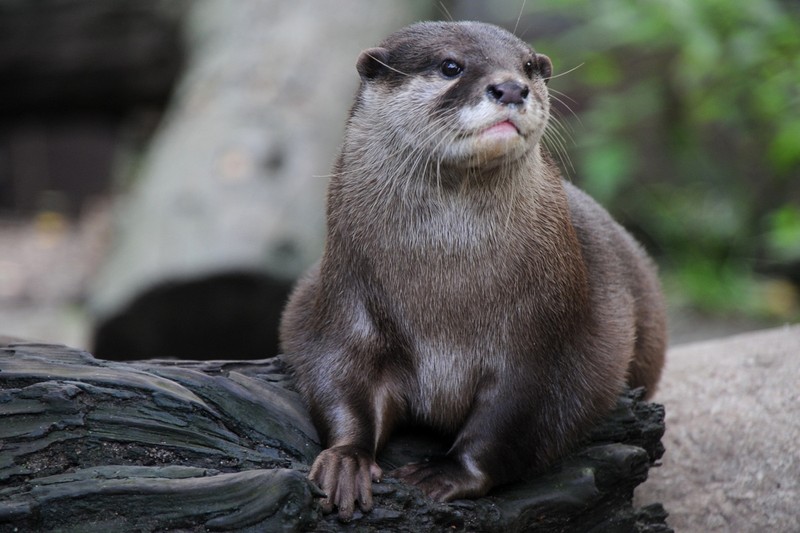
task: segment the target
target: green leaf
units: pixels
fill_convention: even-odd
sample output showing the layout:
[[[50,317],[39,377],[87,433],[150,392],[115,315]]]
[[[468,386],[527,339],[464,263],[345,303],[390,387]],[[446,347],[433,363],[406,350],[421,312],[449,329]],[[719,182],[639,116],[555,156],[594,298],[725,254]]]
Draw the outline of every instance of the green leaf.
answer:
[[[778,125],[778,131],[769,147],[769,155],[770,159],[778,170],[782,171],[786,171],[796,165],[800,164],[800,117],[793,120],[788,120]]]
[[[583,165],[586,173],[584,184],[589,193],[602,203],[606,203],[612,199],[623,185],[629,181],[635,161],[635,154],[632,148],[626,143],[617,141],[589,148],[584,156]]]
[[[800,259],[800,206],[786,204],[773,212],[769,217],[768,243],[770,251],[780,260],[795,260]]]

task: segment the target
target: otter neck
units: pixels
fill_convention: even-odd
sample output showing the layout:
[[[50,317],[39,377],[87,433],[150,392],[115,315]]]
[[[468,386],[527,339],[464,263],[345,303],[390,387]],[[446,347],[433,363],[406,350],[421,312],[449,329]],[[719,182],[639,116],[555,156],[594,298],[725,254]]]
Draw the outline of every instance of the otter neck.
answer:
[[[335,178],[344,189],[379,209],[391,209],[400,206],[438,204],[452,200],[471,198],[490,202],[493,207],[505,209],[509,203],[522,198],[532,199],[547,193],[560,182],[559,172],[542,155],[539,144],[517,159],[505,159],[468,166],[439,161],[432,157],[424,158],[409,152],[359,148],[353,151],[345,150],[343,154],[350,153],[350,158],[343,155],[339,162]],[[364,160],[372,161],[365,165]],[[392,146],[388,143],[381,146]]]
[[[430,162],[399,166],[402,156],[388,157],[373,165],[348,167],[348,160],[344,155],[333,181],[329,198],[329,229],[333,234],[350,236],[357,241],[360,248],[402,247],[408,249],[440,249],[447,253],[456,250],[491,253],[516,240],[548,240],[548,235],[562,235],[569,218],[566,200],[558,171],[542,155],[538,146],[519,159],[486,168],[455,168]],[[576,243],[552,243],[559,246],[569,246]]]

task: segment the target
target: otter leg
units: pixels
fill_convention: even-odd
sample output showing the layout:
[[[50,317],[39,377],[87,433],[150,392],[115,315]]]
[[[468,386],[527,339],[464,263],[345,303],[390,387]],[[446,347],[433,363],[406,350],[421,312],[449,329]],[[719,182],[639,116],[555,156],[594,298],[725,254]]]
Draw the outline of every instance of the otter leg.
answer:
[[[347,389],[330,390],[329,402],[315,402],[316,405],[329,405],[324,411],[312,408],[312,415],[319,430],[328,447],[316,457],[309,474],[309,479],[318,485],[326,495],[321,504],[323,512],[330,513],[336,506],[340,520],[347,521],[352,518],[356,503],[363,512],[369,512],[373,507],[372,482],[380,482],[382,471],[375,461],[377,450],[385,443],[394,422],[392,414],[398,411],[383,388],[378,388],[368,397],[357,397],[353,391],[370,390],[361,386]]]
[[[494,486],[519,478],[522,472],[530,471],[532,464],[537,463],[538,452],[548,444],[538,440],[534,427],[541,427],[532,412],[533,399],[526,397],[513,398],[510,394],[501,395],[496,389],[478,394],[473,409],[445,457],[434,458],[426,462],[410,464],[393,471],[390,475],[419,488],[434,500],[444,502],[460,498],[471,498],[483,496]],[[520,390],[510,385],[509,390]]]
[[[402,467],[394,471],[390,475],[408,484],[415,485],[435,501],[445,502],[460,498],[469,498],[480,497],[489,491],[493,484],[489,477],[471,455],[458,455],[449,453],[444,457],[432,459],[423,463],[413,463]]]

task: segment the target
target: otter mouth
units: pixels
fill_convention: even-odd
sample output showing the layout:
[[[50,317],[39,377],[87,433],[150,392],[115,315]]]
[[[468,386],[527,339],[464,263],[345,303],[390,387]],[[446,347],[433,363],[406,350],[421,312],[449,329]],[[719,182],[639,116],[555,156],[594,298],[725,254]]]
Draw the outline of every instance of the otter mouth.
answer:
[[[531,132],[527,130],[525,120],[520,122],[506,114],[499,116],[474,118],[485,118],[479,122],[475,120],[471,128],[457,132],[446,148],[448,152],[446,159],[465,162],[470,166],[477,164],[481,166],[491,165],[494,161],[505,161],[519,157],[528,146],[529,136]]]
[[[456,138],[460,140],[465,140],[471,138],[506,138],[510,139],[518,136],[525,137],[521,130],[511,119],[506,118],[490,124],[492,125],[463,131],[457,133]]]
[[[505,136],[522,135],[521,132],[514,122],[509,119],[505,119],[479,131],[477,135],[482,136],[487,135],[494,136]]]

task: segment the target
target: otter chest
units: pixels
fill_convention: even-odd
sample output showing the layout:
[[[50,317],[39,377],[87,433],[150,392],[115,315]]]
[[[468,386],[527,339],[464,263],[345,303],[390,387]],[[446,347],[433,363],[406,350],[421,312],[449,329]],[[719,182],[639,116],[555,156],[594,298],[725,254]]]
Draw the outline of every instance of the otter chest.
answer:
[[[398,293],[396,304],[397,315],[402,324],[413,369],[410,380],[409,408],[415,418],[444,430],[455,430],[468,414],[481,387],[507,372],[510,354],[509,337],[509,317],[503,303],[503,294],[493,290],[484,280],[476,280],[468,276],[462,278],[455,274],[452,278],[439,280],[435,289],[424,284],[411,282],[404,293]],[[416,294],[408,300],[411,287]]]
[[[449,344],[433,342],[427,339],[421,338],[416,342],[414,358],[415,366],[413,389],[408,399],[411,413],[414,418],[445,431],[453,431],[460,427],[472,408],[480,388],[494,381],[493,376],[503,372],[506,365],[506,357],[495,350],[487,350],[485,346],[475,345],[468,347],[467,343]]]
[[[514,245],[508,241],[507,220],[505,213],[479,212],[471,204],[454,202],[447,206],[416,211],[408,210],[403,218],[389,225],[391,234],[375,256],[392,259],[375,265],[376,285],[406,341],[413,368],[407,400],[413,417],[444,430],[456,430],[468,414],[479,390],[498,376],[507,372],[509,353],[510,326],[520,315],[512,311],[531,299],[517,280],[521,258],[514,256]]]

